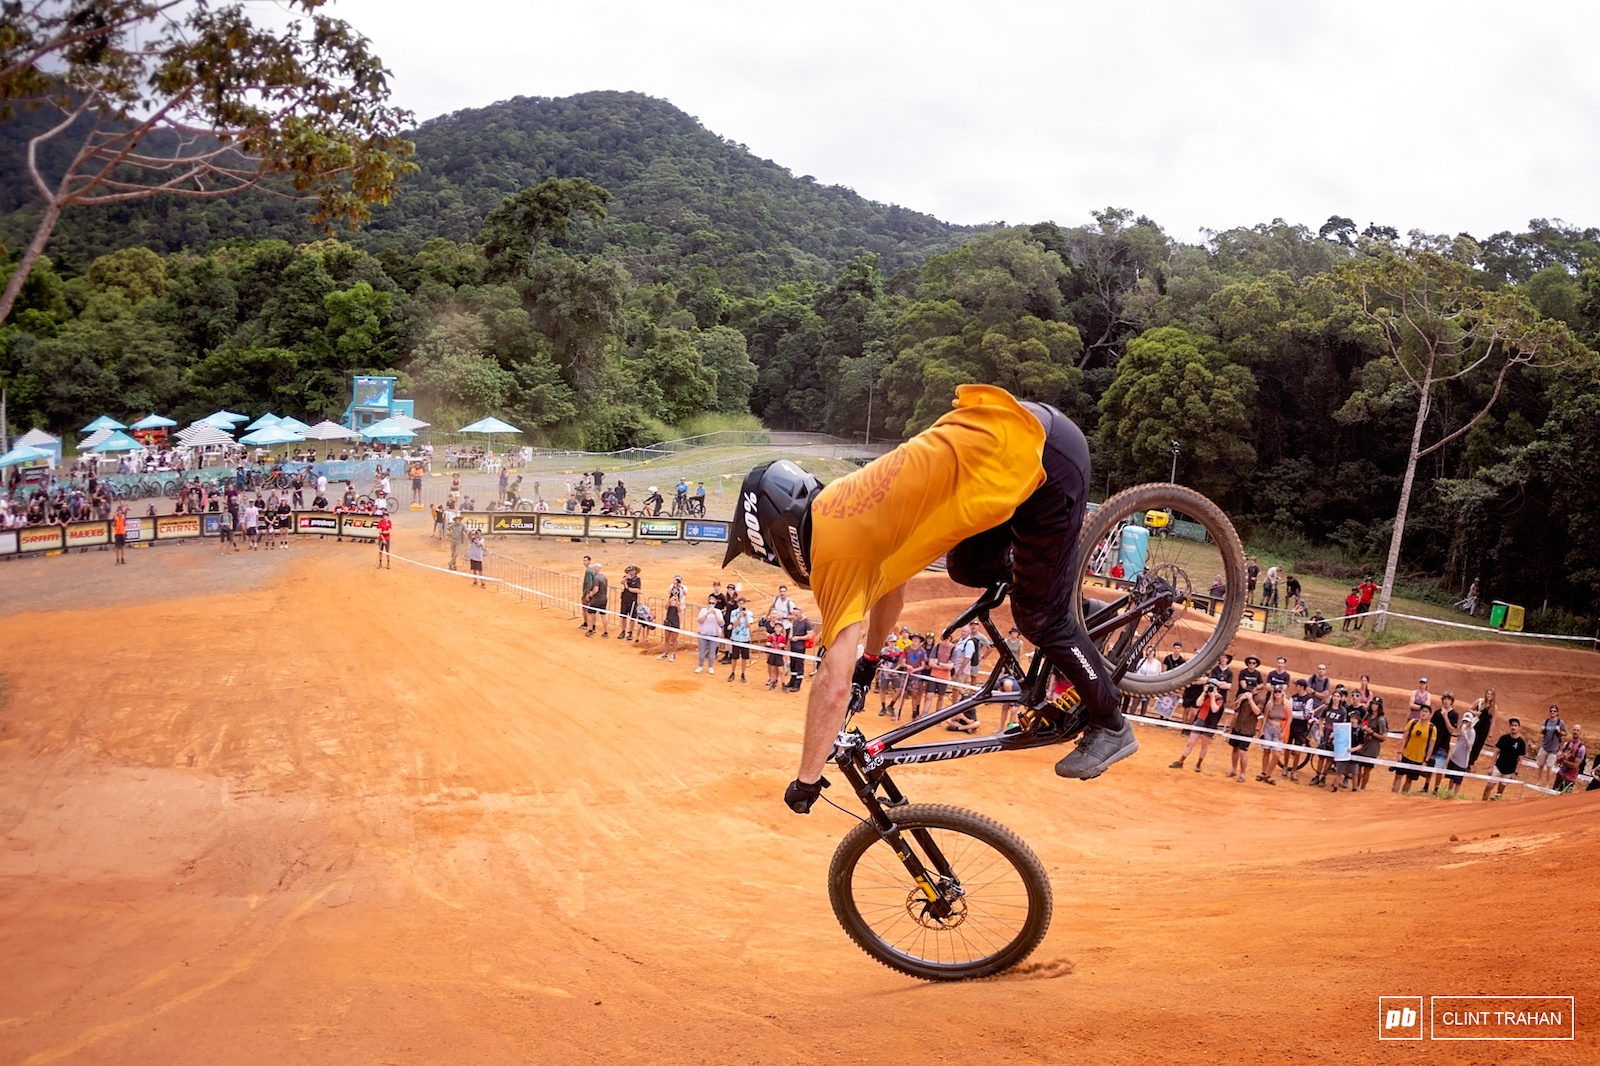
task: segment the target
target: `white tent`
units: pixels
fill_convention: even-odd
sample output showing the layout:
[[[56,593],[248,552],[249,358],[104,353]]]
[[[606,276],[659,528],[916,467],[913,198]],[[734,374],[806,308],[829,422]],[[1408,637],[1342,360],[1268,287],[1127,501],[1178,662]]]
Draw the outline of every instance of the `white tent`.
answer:
[[[37,447],[46,447],[59,444],[61,440],[42,429],[35,427],[13,441],[14,445],[23,445]]]
[[[177,433],[177,440],[185,447],[209,447],[235,444],[233,436],[211,422],[197,422]]]
[[[79,446],[80,451],[89,450],[109,437],[118,430],[106,427],[95,431],[80,441]]]

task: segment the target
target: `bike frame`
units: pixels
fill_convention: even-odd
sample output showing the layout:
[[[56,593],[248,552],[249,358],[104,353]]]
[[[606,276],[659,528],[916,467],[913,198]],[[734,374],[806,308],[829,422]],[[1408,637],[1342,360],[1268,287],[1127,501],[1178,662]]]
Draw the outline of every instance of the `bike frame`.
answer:
[[[911,834],[933,865],[933,871],[907,846],[889,811],[909,802],[889,775],[891,767],[941,761],[1006,750],[1021,750],[1070,740],[1085,727],[1085,712],[1074,690],[1055,698],[1053,705],[1064,714],[1060,726],[1044,733],[1024,731],[901,746],[906,740],[979,706],[991,705],[1043,706],[1055,671],[1037,646],[1026,670],[1014,656],[990,617],[990,611],[1003,603],[1011,587],[1004,582],[991,587],[943,633],[945,638],[974,619],[984,627],[998,658],[985,683],[976,691],[950,705],[869,740],[849,720],[859,711],[848,711],[831,759],[864,806],[875,829],[892,848],[926,898],[925,911],[941,919],[949,916],[962,893],[959,879],[926,828],[911,829]],[[1169,608],[1173,598],[1169,589],[1135,603],[1132,592],[1123,593],[1085,619],[1087,633],[1096,641],[1135,623],[1153,609]],[[1152,639],[1157,627],[1153,625],[1130,642],[1138,652]],[[1017,692],[995,691],[1007,675],[1020,680]],[[1114,676],[1120,679],[1128,661],[1125,647]]]

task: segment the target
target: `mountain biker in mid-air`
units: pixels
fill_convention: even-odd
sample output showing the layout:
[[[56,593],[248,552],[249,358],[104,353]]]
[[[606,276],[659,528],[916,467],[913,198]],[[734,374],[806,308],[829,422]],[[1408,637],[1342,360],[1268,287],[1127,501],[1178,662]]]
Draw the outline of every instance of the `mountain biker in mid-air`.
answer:
[[[999,580],[1011,581],[1014,618],[1021,631],[1074,686],[1086,705],[1087,725],[1075,749],[1056,764],[1056,773],[1068,778],[1091,779],[1137,750],[1137,741],[1119,709],[1119,692],[1098,662],[1098,650],[1070,618],[1071,598],[1080,594],[1072,561],[1086,510],[1090,469],[1087,443],[1079,427],[1052,406],[1018,400],[998,386],[962,385],[952,408],[929,428],[868,465],[826,486],[787,459],[755,466],[743,481],[724,566],[742,553],[782,567],[796,584],[813,590],[823,617],[817,648],[865,649],[853,670],[844,655],[825,656],[810,694],[798,777],[786,790],[785,800],[796,813],[808,813],[823,787],[821,775],[843,722],[852,688],[867,692],[878,669],[877,653],[902,611],[905,582],[948,552],[949,575],[960,583],[983,588]],[[1060,717],[1046,715],[1044,730],[1061,728]]]

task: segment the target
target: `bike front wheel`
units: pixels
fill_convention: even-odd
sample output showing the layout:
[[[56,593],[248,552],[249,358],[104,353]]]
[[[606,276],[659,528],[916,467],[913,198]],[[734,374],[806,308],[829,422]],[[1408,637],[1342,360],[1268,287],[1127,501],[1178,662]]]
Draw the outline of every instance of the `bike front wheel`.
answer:
[[[1177,484],[1156,483],[1136,486],[1116,494],[1095,510],[1081,533],[1076,567],[1083,596],[1075,597],[1068,610],[1101,651],[1102,664],[1122,692],[1137,696],[1159,696],[1179,689],[1205,675],[1229,647],[1240,624],[1246,598],[1244,553],[1235,529],[1223,511],[1202,494]],[[1147,652],[1154,652],[1162,669],[1143,673],[1137,668]],[[1172,668],[1164,665],[1174,642],[1181,642],[1183,663]],[[1122,577],[1112,577],[1113,568],[1121,564]]]
[[[1050,883],[1038,858],[1016,834],[988,818],[968,810],[940,805],[913,805],[891,811],[905,845],[915,853],[949,907],[945,918],[932,914],[927,894],[871,823],[863,822],[852,829],[836,849],[829,872],[829,898],[842,928],[863,951],[891,969],[925,980],[959,980],[986,977],[1016,966],[1034,950],[1049,928],[1053,904]]]

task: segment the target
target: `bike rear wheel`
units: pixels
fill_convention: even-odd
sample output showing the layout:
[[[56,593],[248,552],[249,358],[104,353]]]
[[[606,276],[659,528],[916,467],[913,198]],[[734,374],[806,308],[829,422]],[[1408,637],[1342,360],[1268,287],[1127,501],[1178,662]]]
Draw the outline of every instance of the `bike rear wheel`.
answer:
[[[1041,863],[1025,843],[1005,827],[975,812],[941,805],[911,805],[891,812],[904,840],[954,904],[951,915],[941,920],[927,911],[925,895],[891,847],[869,822],[854,826],[836,849],[829,872],[829,895],[836,917],[850,938],[869,955],[891,969],[926,980],[958,980],[985,977],[1017,965],[1035,949],[1049,927],[1053,905],[1050,884]]]
[[[1216,505],[1197,491],[1173,484],[1158,483],[1137,486],[1117,493],[1094,511],[1081,535],[1076,566],[1084,597],[1075,597],[1070,607],[1075,622],[1087,631],[1084,596],[1092,613],[1117,605],[1117,612],[1100,626],[1112,625],[1094,636],[1104,666],[1124,694],[1153,697],[1175,691],[1206,674],[1231,644],[1243,613],[1246,592],[1243,548],[1231,522]],[[1170,654],[1173,641],[1182,641],[1185,664],[1148,675],[1135,672],[1145,650],[1155,650],[1158,660]],[[1122,585],[1110,577],[1111,568],[1120,560],[1126,569]],[[1214,602],[1208,592],[1220,578],[1226,593]]]

